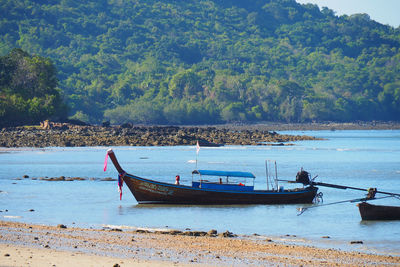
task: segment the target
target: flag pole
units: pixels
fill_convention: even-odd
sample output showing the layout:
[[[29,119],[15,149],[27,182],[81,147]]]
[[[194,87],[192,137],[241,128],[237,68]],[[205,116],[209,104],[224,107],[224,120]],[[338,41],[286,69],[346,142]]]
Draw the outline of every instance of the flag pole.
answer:
[[[200,148],[200,146],[198,141],[197,139],[196,148],[196,171],[197,169],[198,155]]]

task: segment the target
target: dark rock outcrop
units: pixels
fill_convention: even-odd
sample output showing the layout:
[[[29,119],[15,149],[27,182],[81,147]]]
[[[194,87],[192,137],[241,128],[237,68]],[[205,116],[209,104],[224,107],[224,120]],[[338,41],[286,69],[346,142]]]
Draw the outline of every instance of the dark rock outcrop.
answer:
[[[45,130],[41,127],[13,127],[0,129],[0,147],[49,147],[53,146],[62,147],[103,146],[163,146],[186,145],[196,145],[197,140],[201,146],[242,145],[291,145],[287,143],[302,140],[315,140],[315,137],[305,136],[283,135],[265,130],[251,130],[243,129],[241,130],[216,127],[187,127],[165,126],[134,126],[130,124],[126,124],[121,126],[89,126],[75,125],[63,123],[48,123]]]

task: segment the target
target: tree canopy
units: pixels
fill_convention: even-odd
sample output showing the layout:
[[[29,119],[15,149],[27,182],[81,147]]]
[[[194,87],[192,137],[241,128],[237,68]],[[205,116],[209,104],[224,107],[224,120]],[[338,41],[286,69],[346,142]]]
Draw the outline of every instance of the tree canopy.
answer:
[[[72,118],[94,123],[109,120],[113,123],[147,123],[174,124],[215,123],[235,121],[278,121],[295,122],[332,120],[337,121],[368,120],[400,120],[400,30],[371,20],[367,14],[336,16],[332,10],[311,4],[302,5],[293,0],[203,0],[199,1],[153,0],[51,0],[2,0],[0,4],[0,55],[6,55],[16,46],[30,53],[48,57],[57,66],[59,86],[64,93]]]
[[[8,55],[0,57],[0,126],[5,126],[36,123],[46,119],[56,118],[60,119],[66,117],[66,106],[63,104],[60,92],[57,88],[57,73],[53,64],[49,59],[38,56],[32,56],[20,49],[14,49]]]

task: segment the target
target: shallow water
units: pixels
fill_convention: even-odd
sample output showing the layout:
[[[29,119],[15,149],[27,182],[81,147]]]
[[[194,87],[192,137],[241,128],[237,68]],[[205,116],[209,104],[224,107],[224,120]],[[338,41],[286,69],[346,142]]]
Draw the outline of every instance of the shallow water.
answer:
[[[104,158],[107,148],[103,147],[84,148],[0,149],[0,219],[46,224],[61,224],[90,227],[101,227],[105,225],[114,225],[132,227],[165,228],[181,229],[230,231],[238,234],[251,235],[255,233],[271,237],[275,240],[291,241],[295,243],[314,244],[316,240],[319,246],[323,246],[373,251],[400,255],[400,221],[362,222],[355,203],[346,203],[308,209],[299,217],[297,209],[308,205],[236,205],[214,206],[179,205],[139,205],[125,186],[122,202],[120,201],[116,182],[101,181],[97,178],[118,177],[110,161],[107,172],[103,172]],[[275,147],[267,146],[231,146],[216,148],[201,148],[197,160],[198,169],[250,171],[257,175],[255,189],[266,189],[265,168],[265,159],[277,160],[279,179],[294,180],[297,171],[302,167],[311,173],[318,181],[364,188],[375,187],[379,190],[400,193],[400,130],[376,131],[333,131],[279,132],[293,134],[304,134],[325,138],[326,140],[296,142],[294,146]],[[124,169],[139,176],[173,183],[177,173],[181,176],[181,183],[190,183],[192,170],[196,168],[196,147],[115,147],[114,151]],[[319,187],[324,194],[324,204],[344,200],[364,197],[364,192]],[[31,180],[35,178],[59,176],[88,178],[84,181],[56,181]],[[400,205],[398,198],[377,200],[373,203]],[[364,245],[348,245],[352,240],[362,240]],[[284,187],[294,187],[294,184],[280,183]],[[22,175],[30,175],[26,180]]]

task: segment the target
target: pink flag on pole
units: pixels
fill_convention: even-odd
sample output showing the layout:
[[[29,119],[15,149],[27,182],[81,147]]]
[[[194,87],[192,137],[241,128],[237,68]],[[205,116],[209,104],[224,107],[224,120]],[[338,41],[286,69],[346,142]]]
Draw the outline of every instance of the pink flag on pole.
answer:
[[[107,165],[108,157],[109,156],[107,152],[106,154],[104,164],[104,171],[108,170],[107,169]]]

